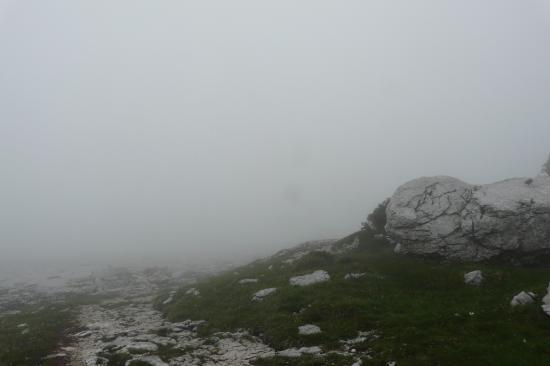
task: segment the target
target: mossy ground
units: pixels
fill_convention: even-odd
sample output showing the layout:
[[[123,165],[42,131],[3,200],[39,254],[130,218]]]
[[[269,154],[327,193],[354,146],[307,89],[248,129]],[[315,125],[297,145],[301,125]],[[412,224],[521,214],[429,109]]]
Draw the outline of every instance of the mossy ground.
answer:
[[[196,286],[200,291],[201,297],[185,295],[185,288],[178,293],[174,302],[161,308],[170,320],[204,319],[209,322],[200,330],[204,334],[241,328],[248,329],[278,350],[290,347],[320,345],[325,351],[340,348],[340,340],[356,337],[358,331],[375,330],[380,337],[356,347],[372,350],[372,359],[363,359],[365,365],[382,365],[393,359],[400,365],[550,365],[550,318],[543,313],[537,304],[516,308],[509,307],[510,299],[521,290],[532,291],[540,295],[544,294],[550,278],[550,268],[520,268],[494,264],[470,264],[452,263],[395,255],[387,244],[368,235],[362,237],[359,249],[343,254],[312,253],[292,264],[282,264],[282,258],[260,261],[203,281]],[[257,363],[263,365],[313,365],[322,364],[349,365],[349,359],[336,357],[323,361],[310,357],[265,360]],[[328,270],[332,279],[328,282],[307,287],[292,287],[288,285],[289,277],[310,272],[319,269]],[[464,285],[463,273],[480,268],[486,278],[480,287]],[[319,325],[324,332],[313,336],[298,336],[297,327],[308,323]],[[261,302],[250,301],[254,292],[267,287],[277,287],[278,291]],[[344,275],[351,272],[365,272],[366,276],[355,280],[345,280]],[[259,278],[259,283],[238,284],[238,280],[244,278]]]

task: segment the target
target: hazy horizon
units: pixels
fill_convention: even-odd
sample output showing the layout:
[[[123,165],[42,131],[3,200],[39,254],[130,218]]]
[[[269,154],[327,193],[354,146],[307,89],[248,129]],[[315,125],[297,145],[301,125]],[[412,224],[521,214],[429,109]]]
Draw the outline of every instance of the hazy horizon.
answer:
[[[419,176],[450,175],[472,183],[487,183],[512,177],[536,175],[550,152],[550,0],[464,2],[450,1],[286,1],[93,1],[0,1],[0,165],[3,169],[0,184],[0,256],[4,260],[144,260],[158,261],[229,260],[261,256],[307,240],[342,237],[359,229],[367,214],[404,182]]]

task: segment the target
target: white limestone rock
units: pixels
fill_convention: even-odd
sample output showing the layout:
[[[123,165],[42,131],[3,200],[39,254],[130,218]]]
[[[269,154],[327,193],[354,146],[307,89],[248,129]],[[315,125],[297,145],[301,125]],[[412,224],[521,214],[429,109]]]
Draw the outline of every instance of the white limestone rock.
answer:
[[[471,285],[478,286],[482,283],[483,279],[482,271],[480,270],[477,270],[466,273],[464,276],[464,280],[465,284]]]
[[[196,296],[200,296],[200,292],[199,290],[195,288],[190,288],[192,289],[188,289],[185,293],[187,295]]]
[[[534,294],[532,293],[528,293],[524,291],[521,291],[521,292],[514,296],[509,304],[513,307],[521,305],[526,305],[534,302]]]
[[[265,288],[267,289],[263,289],[253,294],[252,301],[261,301],[266,297],[276,292],[277,290],[277,288]]]
[[[301,335],[310,335],[317,334],[321,333],[321,329],[318,326],[310,324],[305,324],[307,325],[299,326],[298,329],[298,333]]]
[[[348,280],[353,279],[358,279],[366,275],[366,273],[349,273],[344,276],[344,279]]]
[[[143,356],[135,358],[126,362],[125,366],[131,365],[133,360],[134,361],[139,361],[143,363],[145,363],[152,366],[169,366],[169,364],[165,363],[159,356],[155,356],[149,355],[147,356]]]
[[[67,354],[65,353],[57,353],[55,354],[51,354],[46,356],[41,359],[46,360],[50,360],[59,358],[63,358],[67,357]]]
[[[75,337],[80,338],[84,338],[89,336],[93,334],[93,332],[88,330],[84,330],[86,331],[77,332],[79,333],[74,334]]]
[[[290,348],[278,352],[277,355],[281,357],[292,358],[296,358],[301,357],[302,353],[296,348]]]
[[[130,353],[138,353],[155,352],[158,350],[158,346],[155,344],[151,342],[132,342],[124,347],[123,351],[126,351]]]
[[[408,253],[422,255],[435,255],[455,260],[472,261],[484,260],[506,254],[518,259],[535,257],[539,254],[550,254],[550,176],[541,176],[530,179],[516,178],[485,185],[470,185],[455,178],[444,176],[418,178],[400,186],[393,195],[386,209],[387,221],[386,230],[391,240],[399,244],[399,253]]]
[[[328,281],[330,280],[330,276],[327,271],[321,270],[317,270],[312,273],[300,276],[293,277],[289,279],[290,285],[295,286],[307,286]]]
[[[542,299],[542,303],[541,307],[542,309],[546,314],[550,316],[550,282],[547,289],[547,293],[545,295]]]
[[[161,303],[164,305],[170,304],[173,300],[174,299],[172,294],[171,294]]]
[[[240,284],[244,284],[257,283],[258,281],[258,279],[246,278],[247,279],[242,279],[237,282]]]
[[[291,348],[287,349],[277,352],[277,355],[281,357],[292,358],[296,358],[300,357],[304,354],[318,355],[322,353],[322,349],[320,347],[316,346],[311,346],[313,347],[302,347],[298,349],[296,348]]]

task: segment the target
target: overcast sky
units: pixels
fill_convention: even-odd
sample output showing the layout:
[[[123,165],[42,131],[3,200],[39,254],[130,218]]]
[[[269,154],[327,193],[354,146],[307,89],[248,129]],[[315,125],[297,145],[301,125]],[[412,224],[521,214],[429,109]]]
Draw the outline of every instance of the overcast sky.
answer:
[[[486,183],[510,177],[535,175],[550,152],[550,2],[541,0],[426,1],[306,0],[247,1],[67,0],[0,0],[0,255],[4,258],[98,257],[205,258],[218,259],[260,255],[310,239],[341,237],[358,229],[366,214],[404,182],[421,175],[452,175],[472,183]]]

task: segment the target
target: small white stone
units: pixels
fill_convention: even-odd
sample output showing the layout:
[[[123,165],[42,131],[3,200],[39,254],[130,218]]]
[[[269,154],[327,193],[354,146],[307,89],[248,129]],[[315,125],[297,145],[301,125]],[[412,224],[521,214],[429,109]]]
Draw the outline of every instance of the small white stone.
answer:
[[[398,254],[399,253],[402,251],[402,247],[400,243],[397,243],[394,248],[394,250],[393,248],[394,253]]]
[[[351,279],[358,279],[366,275],[366,273],[349,273],[344,276],[344,279],[348,280]]]
[[[137,358],[136,358],[126,363],[127,364],[131,364],[131,361],[135,361],[134,360],[143,362],[148,364],[152,366],[168,366],[170,365],[166,363],[158,356],[142,356]]]
[[[297,358],[301,356],[302,355],[300,351],[298,349],[294,348],[289,348],[291,349],[287,349],[277,352],[278,356],[282,357],[293,358]]]
[[[198,296],[200,295],[200,291],[199,290],[195,288],[190,288],[192,289],[187,290],[185,294],[187,295]]]
[[[258,282],[258,279],[246,278],[247,279],[242,279],[238,281],[239,284],[243,284],[256,283]]]
[[[77,333],[73,336],[80,338],[88,337],[89,336],[93,334],[93,332],[88,330],[84,331],[82,331],[78,333]]]
[[[528,293],[524,291],[522,291],[512,298],[510,305],[514,307],[520,305],[526,305],[534,302],[534,300],[532,296]]]
[[[466,273],[464,276],[464,280],[465,284],[473,285],[475,286],[479,286],[483,280],[482,270],[476,270]]]
[[[311,335],[321,333],[321,329],[318,326],[310,324],[306,324],[308,325],[299,326],[298,329],[298,331],[300,335]]]
[[[274,293],[277,291],[277,288],[265,288],[267,289],[263,289],[255,293],[252,298],[252,301],[262,301],[265,297]]]
[[[276,354],[281,357],[294,358],[300,357],[303,354],[309,354],[313,355],[320,354],[322,353],[322,349],[320,347],[316,346],[311,346],[313,347],[302,347],[298,349],[294,348],[284,349],[286,350],[280,351]]]
[[[150,352],[155,352],[158,350],[158,346],[156,344],[149,342],[135,342],[128,344],[124,349],[131,353],[136,353],[143,352],[141,353]]]
[[[306,286],[323,282],[330,281],[330,276],[327,271],[322,270],[318,270],[309,274],[293,277],[289,279],[290,285],[295,286]]]
[[[44,357],[43,356],[43,360],[47,360],[59,358],[63,358],[67,356],[67,354],[63,353],[58,353],[56,354],[51,354]]]
[[[542,302],[543,303],[541,306],[542,310],[548,315],[550,315],[550,282],[547,289],[547,294],[543,297]]]

